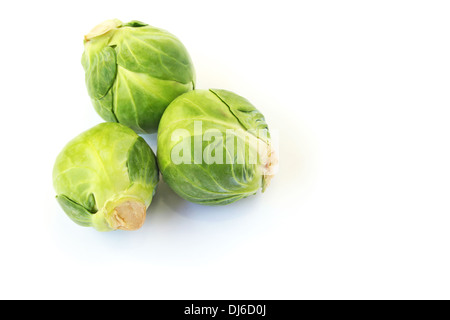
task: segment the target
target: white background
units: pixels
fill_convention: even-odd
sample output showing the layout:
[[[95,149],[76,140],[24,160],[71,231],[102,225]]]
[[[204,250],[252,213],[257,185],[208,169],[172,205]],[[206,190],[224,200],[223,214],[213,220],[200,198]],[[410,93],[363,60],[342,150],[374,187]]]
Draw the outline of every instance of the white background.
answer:
[[[443,1],[107,1],[10,1],[0,3],[1,123],[0,299],[10,299],[342,299],[450,299],[450,41],[450,3]],[[55,201],[51,173],[56,155],[71,138],[102,121],[91,106],[84,83],[84,74],[80,61],[83,49],[82,36],[97,24],[112,17],[126,21],[137,19],[167,30],[178,36],[189,50],[196,68],[198,88],[225,88],[246,97],[263,112],[270,127],[279,134],[280,171],[266,192],[225,207],[207,207],[191,204],[175,195],[165,183],[160,184],[143,228],[135,232],[120,231],[104,233],[78,226],[68,219]],[[155,135],[146,135],[146,139],[155,150]]]

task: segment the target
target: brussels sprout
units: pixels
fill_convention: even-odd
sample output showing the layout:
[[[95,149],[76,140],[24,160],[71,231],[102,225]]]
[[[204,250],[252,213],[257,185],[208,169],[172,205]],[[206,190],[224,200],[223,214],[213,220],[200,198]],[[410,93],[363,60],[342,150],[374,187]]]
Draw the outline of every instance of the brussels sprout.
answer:
[[[109,231],[117,229],[128,230],[137,230],[144,224],[147,209],[151,202],[159,178],[159,174],[154,154],[143,138],[139,136],[131,129],[118,123],[102,123],[84,132],[68,143],[57,157],[53,171],[53,182],[57,195],[57,200],[65,212],[73,221],[82,226],[90,226],[100,231]]]
[[[176,97],[194,88],[195,72],[189,55],[182,43],[173,35],[165,31],[135,20],[125,24],[118,20],[108,20],[97,26],[84,38],[84,44],[85,50],[82,56],[82,64],[85,71],[85,80],[88,92],[97,113],[106,121],[123,123],[139,133],[152,133],[157,131],[158,124],[165,109]]]
[[[254,194],[261,188],[263,193],[272,177],[277,160],[271,143],[268,127],[262,114],[248,101],[242,97],[226,90],[194,90],[184,94],[173,101],[166,110],[161,120],[158,131],[157,152],[158,164],[164,179],[177,194],[189,201],[207,205],[225,205]]]

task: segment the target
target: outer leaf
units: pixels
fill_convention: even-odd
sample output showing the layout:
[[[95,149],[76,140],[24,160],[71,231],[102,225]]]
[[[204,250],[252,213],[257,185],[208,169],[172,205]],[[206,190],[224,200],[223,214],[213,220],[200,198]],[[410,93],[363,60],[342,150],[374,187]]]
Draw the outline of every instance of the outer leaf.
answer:
[[[115,52],[113,48],[108,46],[97,52],[88,53],[83,55],[82,62],[83,66],[85,69],[85,80],[89,95],[92,99],[100,99],[104,97],[113,84],[116,76],[117,69]]]
[[[113,100],[114,107],[113,112],[119,122],[128,126],[139,133],[152,132],[156,131],[161,117],[168,104],[177,97],[183,93],[192,89],[192,84],[183,84],[172,81],[166,81],[154,78],[146,74],[132,72],[119,66],[118,71],[117,80],[113,88],[114,95]]]
[[[118,122],[118,121],[114,113],[113,106],[113,95],[112,90],[109,90],[107,94],[102,98],[98,100],[96,99],[92,99],[92,101],[94,108],[99,115],[105,120],[111,122]]]
[[[87,209],[73,201],[64,195],[58,195],[57,200],[63,209],[65,213],[69,216],[69,218],[79,225],[88,227],[91,226],[92,215]]]
[[[257,134],[259,130],[267,130],[267,137],[269,137],[268,126],[263,115],[246,99],[232,92],[225,90],[213,89],[209,89],[213,93],[227,105],[231,113],[232,113],[245,129]]]
[[[138,138],[129,151],[127,164],[130,181],[133,183],[138,182],[147,184],[156,185],[159,179],[157,166],[155,156],[151,149],[142,137],[138,137]]]
[[[117,63],[121,66],[131,71],[148,74],[153,77],[164,80],[171,80],[186,84],[193,82],[194,76],[194,72],[192,63],[187,51],[183,44],[173,35],[163,30],[148,26],[138,28],[124,27],[119,29],[112,44],[116,45],[117,59]]]
[[[223,146],[224,162],[218,164],[214,163],[210,164],[203,162],[199,164],[194,164],[194,155],[195,149],[193,139],[183,140],[177,143],[190,143],[191,153],[191,159],[190,163],[183,163],[175,165],[171,162],[165,146],[161,145],[158,150],[162,150],[159,155],[158,161],[164,162],[162,169],[165,181],[170,185],[172,189],[184,198],[197,203],[212,205],[220,205],[230,203],[255,193],[260,187],[260,182],[257,165],[244,163],[243,161],[233,163],[224,159],[230,157],[225,144],[220,144]],[[234,149],[239,156],[244,155],[244,150],[247,146],[242,143],[237,143],[238,136],[234,143]],[[203,153],[210,146],[209,142],[204,141],[202,147]]]
[[[137,20],[133,20],[127,23],[122,25],[124,27],[139,27],[148,26],[148,24],[142,22]]]

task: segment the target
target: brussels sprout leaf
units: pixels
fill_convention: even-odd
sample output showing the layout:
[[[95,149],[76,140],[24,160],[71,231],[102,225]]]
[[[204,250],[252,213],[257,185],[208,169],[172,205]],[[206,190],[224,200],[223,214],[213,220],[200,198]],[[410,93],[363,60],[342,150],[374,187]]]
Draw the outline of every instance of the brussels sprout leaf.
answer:
[[[127,164],[130,181],[133,183],[138,182],[149,184],[157,182],[157,181],[151,181],[154,177],[154,171],[157,166],[155,157],[148,145],[142,137],[138,137],[136,141],[129,151]],[[156,180],[159,178],[156,175]]]
[[[173,36],[156,28],[148,26],[137,29],[133,28],[124,28],[120,29],[120,35],[117,34],[115,40],[119,43],[115,48],[117,55],[117,63],[121,66],[131,71],[141,73],[146,73],[153,77],[164,80],[173,80],[184,84],[193,82],[194,73],[192,64],[185,48],[181,42]],[[120,43],[118,40],[120,36],[122,37]]]
[[[257,131],[262,130],[267,130],[267,137],[269,137],[268,126],[263,115],[246,99],[232,92],[225,90],[213,89],[209,90],[218,97],[223,103],[227,105],[230,111],[236,118],[246,130],[255,133],[259,138]]]
[[[63,209],[65,213],[69,216],[69,218],[79,225],[89,227],[87,226],[91,226],[92,213],[88,211],[85,207],[81,206],[64,195],[58,195],[57,200]],[[95,207],[95,202],[94,205]]]
[[[122,25],[122,27],[141,27],[149,25],[147,24],[137,20],[133,20],[127,23]]]
[[[88,59],[86,54],[83,55],[82,62],[84,68],[86,72],[85,75],[85,79],[89,96],[94,99],[100,99],[105,96],[113,84],[116,76],[117,69],[115,52],[114,48],[107,46],[100,51],[94,54],[90,54]]]
[[[103,98],[99,99],[92,99],[92,103],[95,109],[100,116],[107,121],[112,122],[118,122],[118,120],[115,114],[114,115],[113,104],[113,94],[112,90],[109,90],[108,92]]]

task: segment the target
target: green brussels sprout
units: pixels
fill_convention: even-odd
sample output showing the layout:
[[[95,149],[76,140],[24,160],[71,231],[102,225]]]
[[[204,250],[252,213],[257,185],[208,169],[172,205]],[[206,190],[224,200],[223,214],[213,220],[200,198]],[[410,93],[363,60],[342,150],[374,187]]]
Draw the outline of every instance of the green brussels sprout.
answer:
[[[194,68],[187,50],[175,36],[166,31],[148,25],[138,21],[133,21],[123,24],[120,20],[107,20],[94,28],[84,39],[84,52],[82,56],[82,64],[85,71],[85,80],[88,92],[97,113],[105,120],[111,122],[118,122],[128,126],[139,133],[152,133],[157,131],[159,121],[166,107],[178,96],[194,88],[195,75]]]
[[[127,230],[135,230],[140,228],[145,221],[146,211],[152,200],[159,177],[159,173],[155,157],[153,152],[145,140],[128,127],[117,123],[102,123],[84,132],[68,143],[57,157],[53,170],[53,182],[57,195],[57,200],[65,212],[73,221],[82,226],[93,227],[100,231],[109,231],[118,229]]]
[[[264,192],[274,174],[277,160],[264,117],[249,101],[238,95],[225,90],[209,89],[211,90],[194,90],[180,96],[171,103],[164,113],[158,130],[157,151],[157,159],[163,178],[174,191],[183,198],[192,202],[207,205],[225,205],[254,194],[260,189]]]

